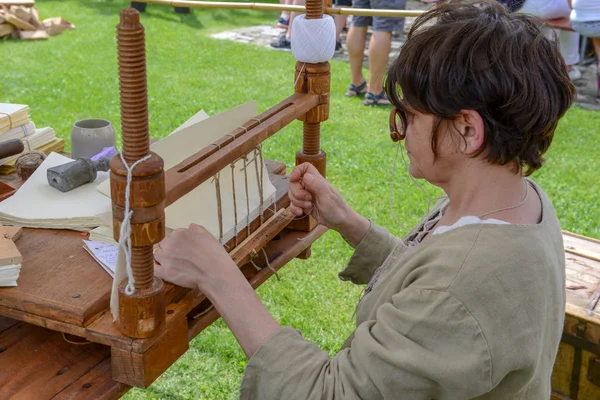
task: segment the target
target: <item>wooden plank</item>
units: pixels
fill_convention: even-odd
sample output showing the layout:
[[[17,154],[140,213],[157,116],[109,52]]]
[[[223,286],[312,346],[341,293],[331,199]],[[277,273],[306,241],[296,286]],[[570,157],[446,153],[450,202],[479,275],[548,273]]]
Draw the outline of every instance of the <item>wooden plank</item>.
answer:
[[[568,232],[563,232],[563,239],[565,250],[568,253],[578,255],[600,262],[600,241],[590,238],[585,237]]]
[[[78,336],[83,337],[85,336],[85,328],[42,317],[22,311],[0,306],[0,315],[16,320],[33,324],[56,331]]]
[[[253,252],[258,251],[261,249],[279,233],[295,216],[287,208],[283,208],[270,218],[253,233],[248,238],[229,253],[234,262],[239,266],[240,266],[249,262],[253,256]]]
[[[18,321],[7,317],[0,317],[0,333],[4,332],[6,330],[14,325],[18,323]]]
[[[51,398],[80,377],[85,374],[109,356],[109,348],[96,344],[76,345],[68,343],[63,339],[62,334],[29,324],[19,323],[14,325],[0,335],[0,347],[4,350],[0,359],[0,368],[3,372],[0,376],[0,392],[7,397],[42,399]]]
[[[35,5],[35,0],[12,0],[10,1],[0,1],[0,5],[10,6],[11,5],[30,6],[30,7]]]
[[[165,172],[166,192],[166,206],[173,203],[200,184],[213,176],[232,162],[257,147],[265,140],[293,121],[302,116],[310,109],[322,103],[322,98],[318,95],[302,93],[295,93],[286,99],[257,117],[256,119],[263,121],[255,126],[243,131],[235,141],[229,136],[224,136],[222,141],[218,141],[219,147],[211,146],[201,150]]]
[[[17,287],[5,288],[0,289],[0,305],[69,324],[83,326],[85,321],[107,308],[109,303],[112,279],[89,255],[82,247],[82,235],[78,232],[63,230],[37,229],[24,229],[18,244],[23,260]]]
[[[111,358],[106,358],[102,362],[68,386],[62,391],[52,398],[54,400],[79,400],[96,399],[100,400],[117,399],[127,392],[130,388],[130,386],[117,382],[112,379]]]

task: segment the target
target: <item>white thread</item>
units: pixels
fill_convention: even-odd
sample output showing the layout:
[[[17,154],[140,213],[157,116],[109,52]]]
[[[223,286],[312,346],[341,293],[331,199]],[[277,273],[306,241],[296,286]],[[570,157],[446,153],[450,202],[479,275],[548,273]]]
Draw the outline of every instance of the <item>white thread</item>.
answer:
[[[133,212],[130,208],[130,188],[132,180],[132,173],[136,166],[151,157],[151,154],[137,160],[130,168],[120,152],[120,158],[127,171],[127,180],[125,194],[125,203],[124,218],[121,224],[119,242],[119,247],[123,249],[126,261],[126,270],[128,277],[128,282],[124,292],[129,296],[135,293],[134,280],[131,264],[131,217]]]
[[[332,17],[328,15],[323,15],[322,19],[306,19],[306,14],[302,14],[293,19],[291,38],[291,49],[294,56],[298,61],[306,63],[317,63],[329,61],[333,56],[335,52],[336,40],[336,30],[334,21]]]
[[[305,63],[303,63],[296,79],[294,83],[293,87],[296,87],[296,85],[301,76],[305,66]]]

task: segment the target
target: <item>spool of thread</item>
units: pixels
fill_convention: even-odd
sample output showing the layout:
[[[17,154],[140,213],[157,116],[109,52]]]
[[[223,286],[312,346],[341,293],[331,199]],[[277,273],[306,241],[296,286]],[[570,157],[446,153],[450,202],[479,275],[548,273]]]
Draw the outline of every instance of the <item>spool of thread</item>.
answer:
[[[292,25],[291,42],[291,49],[294,56],[298,61],[306,63],[317,63],[329,61],[334,55],[336,43],[336,30],[334,21],[332,17],[328,15],[324,15],[322,19],[306,19],[306,14],[302,14],[294,18]]]
[[[23,154],[16,159],[15,164],[17,175],[24,181],[26,181],[44,161],[46,157],[45,153],[37,150],[33,150]]]

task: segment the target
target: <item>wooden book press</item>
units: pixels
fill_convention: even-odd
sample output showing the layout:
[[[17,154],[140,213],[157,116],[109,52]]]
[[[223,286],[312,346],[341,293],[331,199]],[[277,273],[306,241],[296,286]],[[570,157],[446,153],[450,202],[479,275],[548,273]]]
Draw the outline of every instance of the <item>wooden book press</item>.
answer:
[[[165,237],[165,208],[232,163],[251,151],[294,120],[303,120],[303,147],[296,155],[296,163],[310,162],[325,175],[325,154],[320,148],[320,123],[327,120],[329,111],[330,63],[309,64],[297,63],[295,70],[295,93],[234,131],[164,173],[162,159],[149,151],[144,29],[137,10],[129,8],[122,11],[117,31],[122,129],[122,154],[129,165],[151,154],[133,170],[130,201],[133,216],[131,222],[132,269],[135,279],[135,293],[128,297],[121,290],[118,321],[114,322],[109,307],[112,280],[82,248],[82,237],[78,232],[41,229],[25,229],[17,245],[23,256],[21,275],[16,288],[0,288],[0,391],[2,395],[42,399],[55,397],[117,398],[132,386],[146,388],[187,350],[189,341],[220,316],[199,291],[186,289],[163,282],[154,276],[153,246]],[[276,162],[267,162],[271,180],[276,188],[277,214],[273,211],[251,221],[249,230],[244,229],[228,243],[232,257],[255,288],[294,257],[308,258],[309,246],[326,231],[308,216],[290,224],[285,166]],[[124,217],[126,169],[118,156],[111,161],[111,190],[115,239],[119,239],[119,229]],[[307,18],[322,18],[323,0],[307,0]]]

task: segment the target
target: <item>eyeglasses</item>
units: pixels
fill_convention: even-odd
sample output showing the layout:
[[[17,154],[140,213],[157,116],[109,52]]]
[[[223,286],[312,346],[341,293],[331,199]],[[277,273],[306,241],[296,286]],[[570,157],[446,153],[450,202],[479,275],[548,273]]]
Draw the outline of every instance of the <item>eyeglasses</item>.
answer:
[[[391,139],[395,142],[405,139],[406,135],[407,119],[405,112],[397,108],[393,108],[390,114],[389,121],[390,135]],[[400,127],[400,129],[397,128]]]

